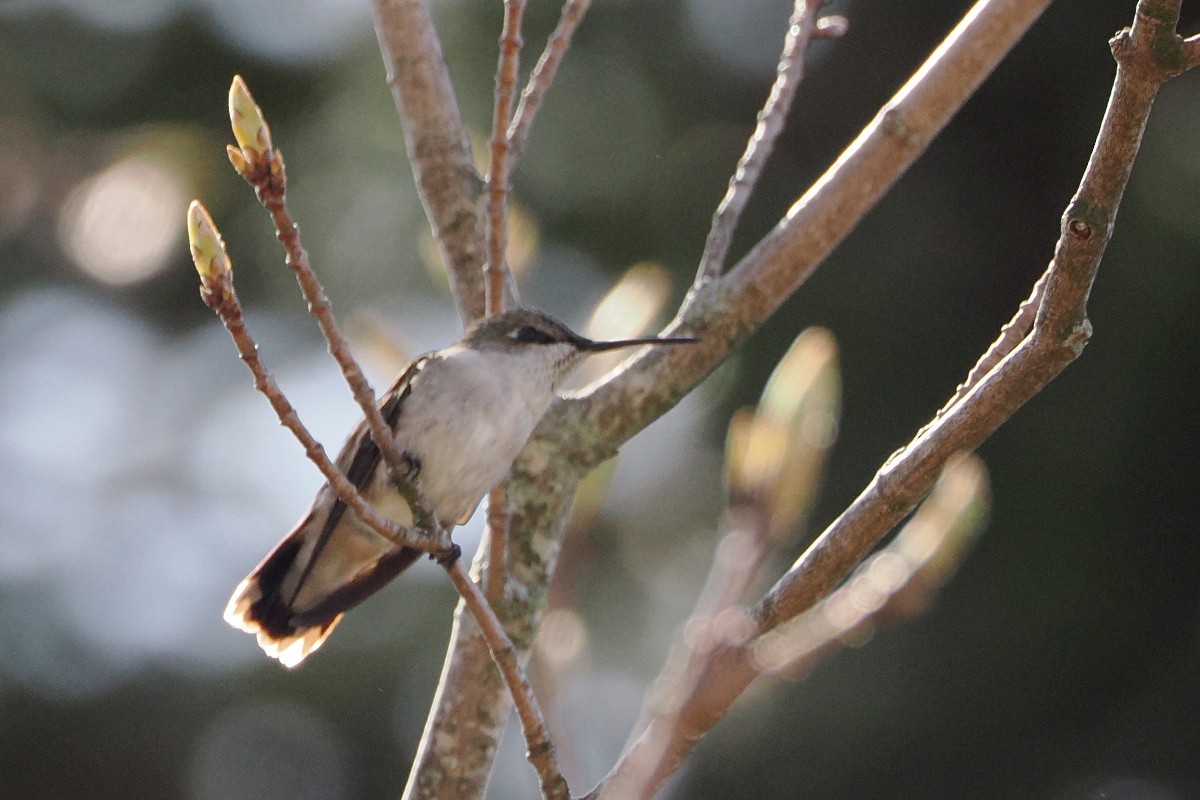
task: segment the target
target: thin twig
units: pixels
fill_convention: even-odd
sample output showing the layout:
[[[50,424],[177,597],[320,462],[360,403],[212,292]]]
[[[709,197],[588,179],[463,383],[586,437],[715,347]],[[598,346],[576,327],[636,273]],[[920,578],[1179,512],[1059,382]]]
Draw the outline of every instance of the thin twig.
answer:
[[[521,95],[520,101],[507,134],[509,148],[514,159],[523,152],[532,123],[540,107],[545,94],[554,79],[562,59],[570,45],[571,39],[591,4],[591,0],[566,0],[558,23],[551,35]]]
[[[1047,276],[1043,273],[1035,283],[1030,296],[1020,304],[1012,319],[1002,327],[999,336],[971,369],[967,377],[958,387],[943,411],[958,401],[972,389],[1004,358],[1023,340],[1032,328],[1037,311],[1041,304]]]
[[[833,522],[753,610],[754,624],[760,636],[812,607],[835,587],[893,525],[903,518],[928,491],[944,464],[955,452],[972,450],[1079,356],[1090,334],[1086,304],[1156,92],[1166,80],[1178,73],[1180,61],[1166,52],[1178,18],[1179,0],[1140,0],[1134,26],[1112,41],[1119,69],[1093,153],[1078,190],[1064,214],[1061,235],[1046,277],[1046,286],[1032,332],[973,388],[885,464],[858,498]],[[651,791],[667,778],[758,673],[751,650],[744,647],[731,647],[717,654],[678,713],[676,729],[669,732],[673,746],[649,785]],[[620,776],[625,760],[637,758],[644,741],[659,733],[649,730],[631,748],[609,777]]]
[[[553,745],[548,736],[546,725],[530,685],[517,659],[516,651],[484,595],[466,571],[459,557],[444,563],[446,570],[487,643],[492,659],[502,675],[511,696],[521,724],[527,747],[527,758],[537,772],[543,797],[547,800],[569,800],[570,794],[568,786],[557,765]]]
[[[419,492],[409,479],[407,459],[395,439],[395,433],[382,417],[375,394],[337,326],[328,297],[311,267],[307,253],[301,244],[299,230],[286,207],[286,168],[281,151],[274,147],[264,117],[240,77],[235,77],[230,96],[240,101],[237,118],[231,119],[236,137],[242,127],[238,148],[229,147],[230,160],[235,169],[254,189],[257,198],[270,215],[279,241],[286,251],[286,263],[294,274],[310,311],[328,344],[329,351],[339,366],[354,398],[365,416],[372,439],[379,448],[393,483],[404,496],[411,510],[414,527],[431,531],[438,525]],[[253,131],[266,131],[259,145],[249,142],[242,144],[248,126]],[[244,120],[243,115],[254,115],[254,119]]]
[[[467,322],[484,316],[486,306],[483,268],[486,260],[485,221],[479,201],[484,184],[476,171],[468,138],[428,6],[424,0],[373,0],[377,34],[392,93],[403,127],[407,152],[425,212],[434,232],[463,321]]]
[[[395,433],[382,417],[374,392],[336,324],[331,307],[323,288],[309,264],[306,252],[300,244],[298,226],[292,222],[281,193],[277,198],[264,195],[261,201],[272,217],[278,238],[288,252],[287,263],[294,272],[310,311],[316,320],[328,344],[329,351],[342,370],[343,375],[365,417],[373,440],[380,449],[393,484],[405,497],[412,513],[415,527],[428,529],[438,524],[407,473],[407,460],[395,437]]]
[[[497,66],[490,166],[487,177],[488,211],[488,255],[486,267],[487,314],[497,314],[505,310],[505,285],[509,278],[506,256],[507,240],[507,218],[509,186],[509,144],[506,132],[510,122],[517,84],[520,54],[523,43],[520,30],[526,0],[505,0],[503,29],[500,37],[499,62]]]
[[[825,0],[794,0],[784,45],[778,64],[776,78],[767,100],[758,115],[756,127],[730,180],[726,194],[715,212],[695,280],[695,285],[699,286],[719,275],[723,269],[736,226],[778,137],[783,130],[790,107],[804,75],[804,55],[816,28],[816,13]]]
[[[306,455],[317,467],[338,496],[364,524],[399,547],[408,547],[431,553],[443,553],[451,546],[448,537],[438,529],[434,535],[424,535],[404,528],[377,513],[330,459],[323,447],[311,434],[263,364],[256,345],[246,327],[241,307],[231,281],[222,286],[202,285],[201,293],[206,303],[215,311],[230,334],[240,357],[253,374],[255,388],[267,399],[282,425],[292,433],[303,447]]]
[[[488,213],[488,256],[485,268],[486,280],[486,314],[491,315],[503,312],[509,299],[505,291],[506,285],[511,285],[511,276],[506,259],[509,191],[509,143],[506,133],[511,116],[516,90],[522,41],[520,31],[525,5],[525,0],[505,0],[496,79],[490,168],[487,177]],[[497,605],[503,598],[506,575],[506,557],[508,525],[506,494],[502,486],[494,489],[489,495],[486,533],[488,553],[486,585],[489,600]]]

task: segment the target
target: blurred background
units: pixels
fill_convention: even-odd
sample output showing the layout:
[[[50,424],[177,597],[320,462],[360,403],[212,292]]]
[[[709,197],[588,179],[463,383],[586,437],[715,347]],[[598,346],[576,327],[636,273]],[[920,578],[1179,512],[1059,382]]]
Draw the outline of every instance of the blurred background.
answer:
[[[201,196],[226,235],[251,327],[280,382],[325,445],[335,447],[358,417],[250,192],[227,166],[225,94],[233,73],[245,75],[288,158],[291,202],[315,266],[378,387],[411,355],[450,343],[460,331],[430,250],[365,0],[7,0],[0,8],[0,798],[382,798],[399,796],[440,669],[454,596],[438,572],[421,566],[350,615],[316,658],[288,673],[220,619],[230,590],[305,510],[320,479],[252,388],[221,327],[200,301],[183,231],[187,201]],[[721,723],[666,792],[674,798],[1200,798],[1200,544],[1196,400],[1200,385],[1200,72],[1172,81],[1160,95],[1090,306],[1096,334],[1083,357],[981,448],[995,496],[990,525],[932,610],[824,663],[803,682],[764,684]],[[682,405],[627,446],[565,549],[552,660],[539,672],[571,785],[583,792],[613,763],[671,640],[697,594],[719,532],[723,432],[734,409],[755,401],[772,367],[803,328],[824,325],[839,341],[843,402],[840,433],[815,512],[766,572],[775,577],[942,403],[1042,272],[1094,138],[1114,72],[1106,40],[1132,19],[1134,0],[1059,0],[893,191],[780,312]],[[770,84],[790,5],[786,0],[629,2],[596,2],[538,120],[516,176],[522,299],[582,327],[603,295],[635,264],[666,305],[651,325],[664,323],[690,279],[714,208]],[[851,23],[844,40],[816,44],[791,120],[733,245],[735,257],[768,230],[955,24],[968,2],[835,2]],[[488,131],[500,3],[439,0],[433,6],[467,121],[481,138]],[[510,728],[490,790],[494,798],[535,796],[532,776]],[[528,68],[558,16],[557,2],[533,0],[527,17]],[[470,551],[479,532],[472,523],[459,536]]]

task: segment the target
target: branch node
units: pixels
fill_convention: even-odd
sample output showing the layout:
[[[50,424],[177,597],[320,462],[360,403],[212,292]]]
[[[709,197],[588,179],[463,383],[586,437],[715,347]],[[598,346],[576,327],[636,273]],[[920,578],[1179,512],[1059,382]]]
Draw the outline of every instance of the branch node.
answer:
[[[1069,233],[1076,238],[1085,241],[1091,238],[1093,233],[1091,225],[1082,219],[1076,218],[1069,220],[1067,228]]]
[[[906,147],[916,147],[922,143],[922,138],[919,134],[908,122],[905,113],[899,108],[894,106],[886,109],[882,115],[881,124],[882,130],[895,138]]]
[[[1072,330],[1066,341],[1067,346],[1071,348],[1076,357],[1082,354],[1093,333],[1093,327],[1088,319],[1084,317]]]
[[[848,32],[849,24],[848,20],[845,16],[839,15],[829,15],[819,18],[816,22],[812,37],[815,39],[836,39],[842,37]]]

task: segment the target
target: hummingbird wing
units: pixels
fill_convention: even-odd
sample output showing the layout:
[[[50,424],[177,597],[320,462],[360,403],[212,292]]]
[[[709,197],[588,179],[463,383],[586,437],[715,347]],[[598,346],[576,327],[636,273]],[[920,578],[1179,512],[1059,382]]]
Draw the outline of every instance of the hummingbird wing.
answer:
[[[237,588],[226,609],[225,619],[235,627],[256,634],[263,651],[290,667],[295,666],[324,642],[345,611],[367,599],[420,557],[420,550],[393,546],[361,524],[326,484],[308,514]],[[371,501],[369,494],[381,465],[381,454],[364,419],[354,430],[334,462],[350,482]],[[394,430],[413,378],[429,359],[421,356],[405,370],[385,395],[380,407],[385,422]]]

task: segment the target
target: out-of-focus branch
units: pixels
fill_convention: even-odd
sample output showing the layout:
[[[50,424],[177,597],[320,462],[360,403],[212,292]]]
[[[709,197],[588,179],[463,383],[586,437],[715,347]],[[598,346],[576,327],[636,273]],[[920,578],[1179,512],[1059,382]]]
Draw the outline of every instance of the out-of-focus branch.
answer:
[[[730,179],[727,192],[714,213],[706,243],[695,278],[695,286],[699,287],[720,274],[725,264],[733,233],[778,137],[783,130],[791,105],[804,74],[804,60],[808,45],[816,29],[816,15],[825,0],[794,0],[775,81],[764,105],[758,115],[756,127]]]
[[[508,144],[514,158],[523,152],[530,128],[546,92],[553,81],[562,58],[569,47],[572,37],[590,6],[591,0],[565,0],[559,21],[533,71],[525,88],[522,92],[519,104],[508,131]]]
[[[475,168],[469,143],[427,4],[422,0],[373,0],[378,40],[404,132],[407,149],[420,196],[446,267],[463,322],[485,315],[485,287],[483,269],[486,260],[484,215],[481,203],[483,183]]]
[[[1078,190],[1064,214],[1061,235],[1045,279],[1044,293],[1031,333],[972,389],[921,431],[911,443],[888,460],[858,498],[825,531],[756,606],[752,617],[758,637],[809,609],[829,593],[869,551],[927,493],[948,459],[956,452],[972,450],[1079,355],[1090,334],[1085,305],[1113,224],[1155,94],[1163,83],[1181,71],[1182,42],[1175,32],[1180,0],[1140,0],[1133,29],[1121,32],[1111,43],[1118,65],[1116,80],[1095,147]],[[674,744],[650,788],[658,786],[681,762],[759,672],[751,647],[731,645],[715,656],[680,709],[673,729],[663,735],[651,725],[631,750],[637,751],[643,739],[666,735]]]
[[[607,796],[621,800],[646,796],[653,791],[655,777],[673,745],[669,734],[677,727],[675,718],[717,647],[729,643],[742,644],[753,630],[743,599],[775,548],[784,542],[807,516],[817,493],[829,447],[833,444],[840,401],[840,382],[834,338],[827,330],[808,329],[799,336],[773,372],[756,409],[741,409],[730,422],[725,452],[726,478],[730,500],[724,517],[731,528],[718,545],[703,589],[679,640],[647,696],[635,736],[654,723],[655,736],[642,740],[632,757],[622,758],[605,784]]]
[[[891,543],[858,566],[844,584],[809,611],[762,635],[750,645],[760,674],[800,678],[820,662],[849,643],[863,640],[877,626],[917,616],[930,606],[938,591],[955,571],[983,527],[990,503],[986,469],[978,456],[962,454],[949,460],[932,491]]]

